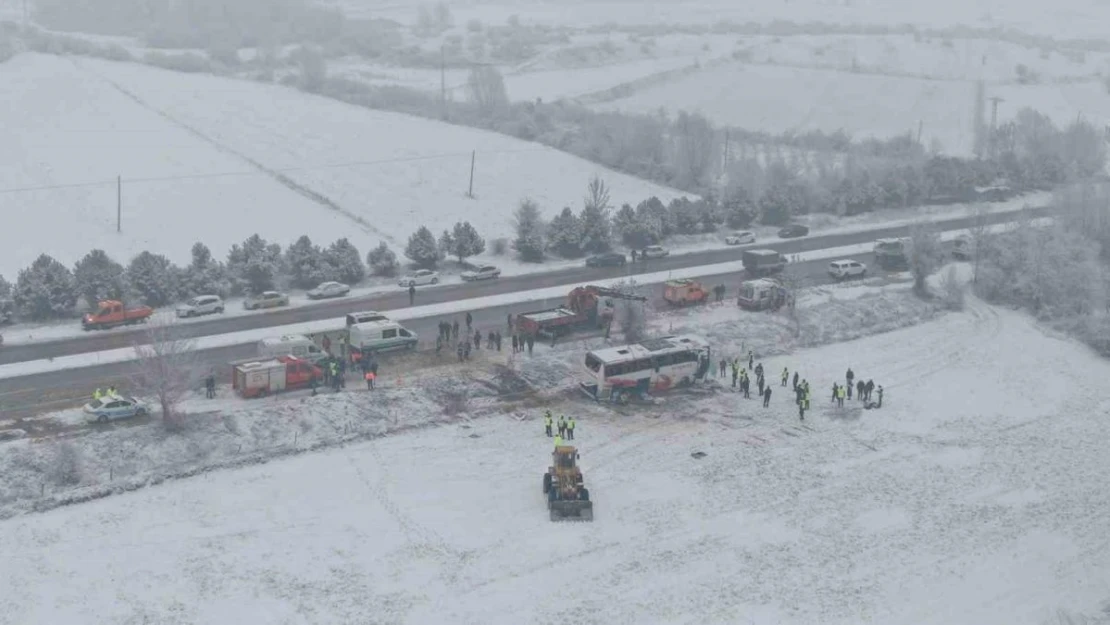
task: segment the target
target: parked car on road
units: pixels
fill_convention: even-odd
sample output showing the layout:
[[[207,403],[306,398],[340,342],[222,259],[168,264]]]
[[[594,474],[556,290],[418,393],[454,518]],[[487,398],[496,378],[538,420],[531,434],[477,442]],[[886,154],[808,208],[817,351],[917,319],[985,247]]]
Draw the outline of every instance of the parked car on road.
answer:
[[[856,277],[862,277],[866,276],[867,268],[865,264],[851,259],[844,259],[831,262],[828,271],[829,275],[835,280],[841,280]]]
[[[265,308],[271,308],[285,306],[289,305],[290,301],[287,294],[275,291],[265,291],[256,295],[247,298],[244,302],[244,308],[248,310],[255,310]]]
[[[779,230],[778,235],[781,238],[793,238],[805,236],[809,234],[809,227],[799,224],[790,224]]]
[[[438,272],[427,269],[422,269],[403,277],[399,280],[398,285],[405,288],[412,286],[431,285],[436,285],[439,281]]]
[[[588,257],[585,262],[586,266],[592,267],[625,266],[627,262],[625,254],[614,252],[595,255]]]
[[[725,239],[726,245],[738,245],[754,243],[756,239],[754,233],[747,231],[740,231],[729,234]]]
[[[344,296],[350,293],[350,286],[339,282],[330,281],[322,283],[315,288],[305,293],[309,299],[321,299],[339,297]]]
[[[463,272],[460,277],[465,281],[472,281],[499,278],[501,270],[491,265],[478,266],[479,267],[472,271]]]
[[[83,408],[86,420],[90,422],[104,423],[113,420],[145,416],[149,411],[145,405],[132,397],[125,397],[113,395],[108,395],[86,404]]]
[[[648,259],[665,257],[669,255],[669,251],[665,248],[659,245],[652,245],[643,249],[642,254],[644,258]]]
[[[201,295],[194,297],[176,308],[176,316],[180,318],[192,317],[211,314],[224,313],[224,302],[218,295]]]

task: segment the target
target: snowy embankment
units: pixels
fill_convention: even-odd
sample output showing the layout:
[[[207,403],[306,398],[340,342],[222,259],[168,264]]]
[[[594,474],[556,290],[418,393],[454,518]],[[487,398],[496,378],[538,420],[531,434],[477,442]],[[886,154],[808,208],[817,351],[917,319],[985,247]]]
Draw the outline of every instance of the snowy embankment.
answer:
[[[449,315],[471,310],[549,299],[562,299],[570,289],[580,285],[574,283],[559,286],[456,301],[391,311],[388,316],[399,321]],[[112,350],[0,365],[0,379],[106,364],[131,361],[134,357],[134,348],[121,348]],[[334,330],[342,326],[342,319],[337,319],[293,324],[196,338],[194,346],[199,350],[251,343],[270,337],[292,334],[303,334]],[[743,268],[741,260],[698,267],[635,275],[635,281],[640,284],[658,284],[670,279],[697,278],[742,272]],[[874,244],[868,243],[820,250],[791,255],[791,259],[795,262],[842,258],[869,253]],[[943,232],[941,236],[943,240],[951,240],[969,231],[963,229]],[[620,278],[596,281],[599,285],[612,286],[626,279]],[[1051,218],[1040,218],[1032,222],[1037,225],[1051,223]],[[1007,228],[1009,224],[999,224],[990,228],[995,231]]]
[[[155,426],[120,427],[62,443],[9,442],[2,457],[7,483],[28,477],[30,464],[67,467],[83,484],[63,497],[113,487],[106,475],[114,462],[120,487],[147,479],[136,458],[159,458],[174,470],[251,453],[250,441],[276,440],[288,451],[357,428],[360,436],[436,422],[436,426],[258,466],[208,475],[1,523],[0,548],[21,573],[0,588],[6,608],[0,622],[135,621],[229,623],[265,619],[315,623],[378,621],[396,623],[727,623],[855,625],[862,621],[906,624],[1036,623],[1060,606],[1092,614],[1107,597],[1110,556],[1104,521],[1110,498],[1098,477],[1110,471],[1101,442],[1110,436],[1101,384],[1110,366],[1073,343],[1048,337],[1022,315],[969,302],[969,311],[874,337],[797,351],[745,320],[778,318],[712,306],[706,318],[691,310],[662,322],[711,334],[719,355],[740,355],[752,344],[774,382],[784,365],[813,384],[813,407],[802,425],[785,389],[777,386],[769,409],[714,381],[696,390],[661,396],[658,404],[615,409],[558,394],[502,403],[488,393],[488,384],[519,388],[521,379],[565,379],[582,352],[571,344],[510,363],[503,377],[482,373],[448,390],[449,375],[432,376],[421,393],[399,389],[294,400],[211,417],[180,436],[165,436]],[[596,510],[593,524],[551,524],[539,488],[551,441],[542,435],[542,404],[578,419],[576,440]],[[866,412],[853,400],[841,409],[828,402],[828,389],[849,367],[886,388],[883,409]],[[839,298],[873,310],[877,300],[901,298],[893,307],[901,320],[930,318],[937,311],[899,291],[870,295],[848,286]],[[143,592],[121,591],[117,580],[142,578]],[[570,578],[590,593],[552,594]]]

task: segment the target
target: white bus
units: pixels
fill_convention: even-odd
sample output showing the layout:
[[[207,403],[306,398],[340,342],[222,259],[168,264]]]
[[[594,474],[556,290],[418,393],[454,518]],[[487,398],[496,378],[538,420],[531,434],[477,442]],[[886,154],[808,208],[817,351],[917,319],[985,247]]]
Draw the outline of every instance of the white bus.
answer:
[[[635,396],[641,397],[652,392],[663,391],[676,386],[687,385],[704,378],[710,369],[711,349],[707,340],[697,335],[679,335],[646,340],[639,343],[587,352],[583,368],[584,379],[579,385],[590,398],[625,404]]]

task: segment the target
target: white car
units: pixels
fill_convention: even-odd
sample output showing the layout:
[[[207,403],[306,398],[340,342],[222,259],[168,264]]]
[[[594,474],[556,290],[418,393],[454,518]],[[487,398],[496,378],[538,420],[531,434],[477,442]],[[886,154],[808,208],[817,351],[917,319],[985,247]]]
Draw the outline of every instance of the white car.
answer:
[[[472,281],[499,278],[502,270],[490,265],[483,265],[472,271],[463,272],[460,277],[465,281]]]
[[[146,416],[149,412],[148,407],[134,398],[115,395],[107,395],[85,405],[83,409],[86,421],[93,423],[105,423],[112,420]]]
[[[309,299],[321,299],[339,297],[349,294],[350,290],[350,286],[342,283],[332,281],[322,283],[315,288],[305,293]]]
[[[727,235],[724,242],[728,245],[740,245],[754,243],[756,240],[754,233],[749,231],[740,231]]]
[[[430,285],[438,284],[439,278],[438,273],[432,270],[422,269],[400,279],[398,285],[406,288],[411,286]]]
[[[664,247],[657,245],[653,245],[647,247],[642,250],[642,256],[646,259],[667,257],[669,255],[669,251]]]
[[[218,295],[201,295],[193,298],[176,308],[176,317],[184,318],[211,314],[224,313],[224,302]]]
[[[831,262],[829,267],[828,274],[835,280],[841,280],[854,277],[862,277],[866,276],[867,268],[864,264],[854,260],[848,259]]]

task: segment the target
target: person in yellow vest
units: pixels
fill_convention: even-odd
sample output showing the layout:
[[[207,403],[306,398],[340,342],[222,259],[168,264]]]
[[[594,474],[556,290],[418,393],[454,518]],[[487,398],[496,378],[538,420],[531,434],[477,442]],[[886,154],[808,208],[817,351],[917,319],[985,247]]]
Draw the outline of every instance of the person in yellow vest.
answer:
[[[558,419],[557,426],[558,433],[561,437],[566,435],[567,424],[566,419],[564,415],[560,415]]]
[[[93,396],[94,401],[99,400],[103,397],[103,393],[102,391],[99,387],[94,390],[92,397]]]
[[[557,435],[554,438],[554,447],[557,448],[563,445],[563,439],[561,436]]]
[[[842,386],[838,387],[837,398],[838,407],[843,407],[846,394],[846,389]]]
[[[571,417],[566,424],[566,432],[568,440],[574,440],[574,432],[576,424],[575,418]]]
[[[788,370],[785,366],[781,375],[781,386],[785,388],[788,384],[788,380],[789,376],[788,374]]]
[[[552,412],[549,410],[545,412],[544,423],[546,436],[551,437],[553,434],[552,430],[553,422]]]

